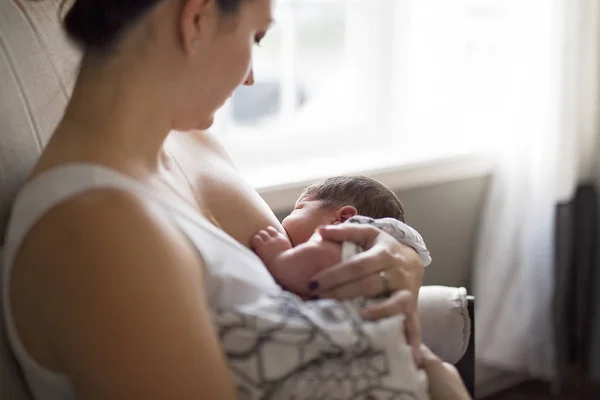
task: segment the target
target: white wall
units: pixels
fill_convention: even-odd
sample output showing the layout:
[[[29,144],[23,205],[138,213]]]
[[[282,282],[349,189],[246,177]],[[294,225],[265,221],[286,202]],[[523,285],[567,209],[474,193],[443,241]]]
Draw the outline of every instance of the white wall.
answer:
[[[452,286],[464,286],[469,288],[470,272],[475,241],[482,207],[489,181],[489,177],[482,177],[400,191],[398,195],[406,209],[407,222],[422,234],[430,250],[433,260],[432,264],[426,268],[425,277],[425,284],[436,284]]]

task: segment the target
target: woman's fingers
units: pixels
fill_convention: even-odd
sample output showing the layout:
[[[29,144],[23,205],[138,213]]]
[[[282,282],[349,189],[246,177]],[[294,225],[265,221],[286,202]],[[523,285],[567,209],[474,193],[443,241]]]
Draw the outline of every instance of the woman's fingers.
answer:
[[[411,303],[412,301],[412,297],[408,291],[399,291],[392,294],[389,298],[384,300],[377,304],[370,305],[366,307],[361,311],[361,315],[364,319],[373,320],[377,320],[403,314],[414,312],[414,307]]]
[[[314,297],[315,296],[322,298],[330,298],[340,300],[345,300],[360,297],[373,298],[383,294],[387,291],[385,284],[382,279],[378,274],[371,274],[362,278],[336,286],[332,288],[324,288],[320,287],[312,292]]]
[[[454,366],[444,362],[437,357],[430,349],[423,345],[421,346],[422,362],[422,366],[428,377],[430,398],[433,400],[466,400],[471,399],[465,386],[457,370]]]
[[[321,295],[346,285],[352,285],[368,277],[373,279],[365,283],[373,284],[376,282],[380,288],[372,295],[377,295],[382,294],[381,283],[382,278],[378,275],[380,271],[386,271],[388,273],[390,284],[389,290],[404,289],[404,280],[402,276],[394,266],[395,261],[394,256],[382,249],[373,249],[360,253],[346,261],[325,269],[312,278],[310,282],[315,282],[311,286],[316,288],[315,294]],[[369,294],[362,291],[352,293],[355,295],[368,296]]]
[[[318,232],[324,240],[334,241],[340,243],[346,241],[355,243],[366,249],[370,248],[377,237],[382,231],[370,225],[354,224],[339,224],[337,225],[329,225],[318,228]]]
[[[311,287],[320,290],[315,294],[322,294],[345,285],[349,285],[366,278],[370,275],[378,275],[382,271],[386,271],[389,281],[388,290],[401,290],[408,289],[412,291],[415,298],[422,281],[424,269],[416,252],[411,248],[398,242],[390,236],[374,227],[366,225],[348,224],[343,230],[343,224],[321,228],[320,233],[326,241],[349,241],[358,242],[365,251],[341,263],[322,271],[311,279]],[[360,291],[358,295],[367,296],[372,293],[374,287],[370,286],[370,292]],[[351,290],[356,293],[354,289],[348,288],[344,290]],[[383,292],[375,292],[376,296]]]
[[[442,360],[436,355],[425,345],[421,345],[420,349],[422,356],[422,367],[428,374],[431,372],[436,372],[441,369],[444,368]]]
[[[421,349],[421,335],[420,322],[418,318],[416,303],[410,291],[406,290],[394,292],[391,297],[380,303],[366,307],[361,311],[361,315],[364,319],[375,320],[386,318],[402,314],[405,316],[405,334],[408,342],[412,349],[413,356],[417,365],[420,366],[422,362]]]
[[[323,282],[317,289],[313,291],[313,295],[322,298],[331,298],[340,300],[344,300],[359,297],[374,298],[379,296],[386,295],[408,285],[402,283],[406,281],[404,276],[396,269],[391,268],[383,271],[376,270],[372,272],[365,268],[364,274],[354,280],[347,279],[342,281],[343,277],[339,278],[337,274],[333,276],[331,281],[327,277],[322,281],[318,278],[317,282]],[[346,270],[340,270],[339,273],[344,274]],[[382,272],[386,276],[381,276]],[[328,285],[334,285],[332,288]]]
[[[422,363],[421,346],[421,336],[420,321],[418,315],[416,311],[406,315],[405,326],[405,333],[407,337],[407,340],[412,349],[413,357],[417,366],[421,367]],[[412,297],[409,292],[409,296]]]

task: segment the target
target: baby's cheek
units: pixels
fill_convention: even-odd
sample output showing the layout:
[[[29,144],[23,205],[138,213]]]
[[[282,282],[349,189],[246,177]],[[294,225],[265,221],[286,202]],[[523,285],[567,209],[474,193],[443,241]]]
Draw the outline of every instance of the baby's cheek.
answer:
[[[301,226],[294,218],[289,218],[289,217],[283,221],[282,225],[294,247],[298,245],[303,243],[301,239],[302,235],[302,231]]]

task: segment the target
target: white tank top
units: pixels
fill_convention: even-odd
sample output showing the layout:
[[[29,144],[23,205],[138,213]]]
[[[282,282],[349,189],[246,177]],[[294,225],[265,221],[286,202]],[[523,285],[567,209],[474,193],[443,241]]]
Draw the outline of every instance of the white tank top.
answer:
[[[40,175],[25,186],[16,198],[8,227],[3,255],[3,305],[8,341],[24,373],[29,387],[36,400],[62,400],[75,399],[75,393],[68,376],[46,369],[34,360],[26,350],[18,335],[10,308],[10,280],[14,259],[21,243],[34,224],[46,213],[60,203],[90,190],[105,188],[118,189],[140,196],[157,204],[164,213],[188,238],[205,260],[207,275],[205,288],[210,308],[215,310],[256,300],[263,294],[279,293],[280,289],[257,256],[225,233],[215,227],[183,201],[178,204],[169,203],[141,183],[115,171],[101,166],[88,164],[74,164],[55,168]]]

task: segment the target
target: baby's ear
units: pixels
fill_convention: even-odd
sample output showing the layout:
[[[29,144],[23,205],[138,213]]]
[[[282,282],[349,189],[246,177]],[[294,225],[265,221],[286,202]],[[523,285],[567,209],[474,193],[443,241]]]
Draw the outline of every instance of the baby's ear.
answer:
[[[342,223],[355,216],[358,215],[358,211],[355,207],[348,205],[349,206],[344,206],[340,208],[336,211],[336,222]]]

